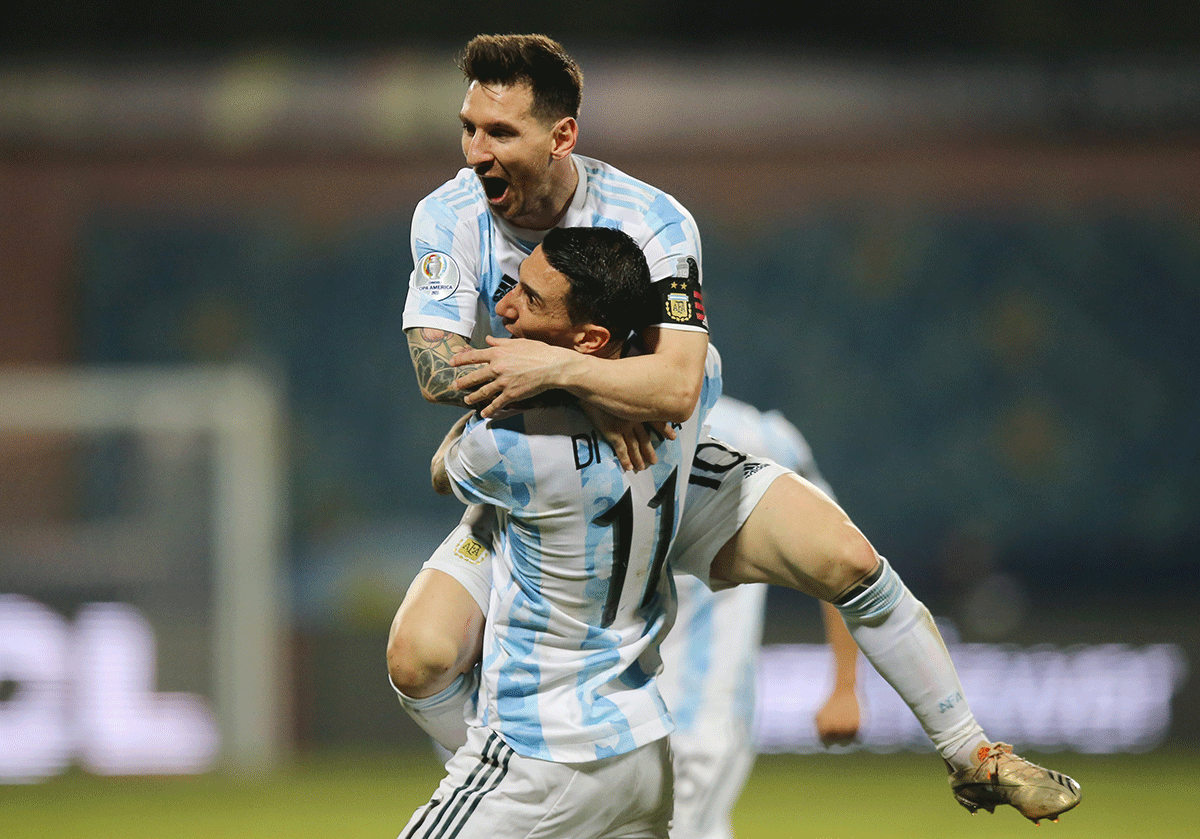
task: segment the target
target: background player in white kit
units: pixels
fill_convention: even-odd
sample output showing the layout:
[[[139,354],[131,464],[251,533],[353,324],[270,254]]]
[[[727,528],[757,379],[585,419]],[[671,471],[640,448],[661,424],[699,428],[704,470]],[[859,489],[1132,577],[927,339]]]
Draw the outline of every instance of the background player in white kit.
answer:
[[[471,167],[419,204],[413,223],[414,271],[404,325],[426,397],[443,398],[449,386],[473,391],[465,401],[481,404],[486,417],[515,401],[558,387],[628,420],[679,419],[669,412],[694,404],[696,357],[707,341],[699,295],[699,239],[689,214],[668,196],[605,165],[573,155],[581,74],[557,44],[537,36],[480,37],[467,46],[483,61],[464,65],[472,81],[462,108],[464,152]],[[743,454],[712,444],[728,456],[721,463],[694,463],[686,513],[674,550],[676,563],[710,567],[714,576],[732,582],[766,581],[798,589],[836,604],[866,656],[909,705],[948,764],[955,798],[970,810],[1010,803],[1031,819],[1053,816],[1079,803],[1078,784],[1013,756],[1011,747],[990,743],[970,712],[948,654],[927,612],[835,503],[810,484],[753,470]],[[476,302],[492,309],[504,292],[506,265],[532,246],[547,228],[561,223],[622,225],[646,251],[654,277],[667,276],[665,327],[647,334],[650,355],[613,362],[526,340],[493,341],[490,349],[455,353],[473,332]],[[466,573],[455,578],[456,553],[479,556],[467,532],[438,551],[445,575],[431,561],[405,597],[389,640],[389,669],[396,687],[419,702],[406,705],[425,724],[454,721],[471,689],[462,679],[476,657],[481,598]],[[484,365],[451,383],[453,364]]]
[[[676,575],[678,607],[675,626],[660,646],[664,668],[658,685],[676,724],[671,743],[675,775],[674,839],[733,839],[731,812],[748,778],[757,754],[753,730],[757,669],[767,597],[767,585],[749,584],[715,592],[691,574]],[[764,412],[724,394],[707,417],[711,435],[748,454],[769,458],[793,470],[831,496],[833,492],[820,474],[809,446],[797,428],[777,411]],[[857,735],[861,713],[855,693],[857,648],[833,605],[820,601],[822,616],[835,664],[833,689],[814,720],[820,739],[828,744],[848,742]]]
[[[673,724],[656,686],[659,643],[673,620],[674,600],[666,559],[683,507],[687,477],[704,418],[720,392],[719,360],[711,349],[697,412],[678,428],[674,439],[658,438],[654,465],[637,473],[624,470],[578,405],[531,409],[502,421],[469,415],[454,426],[434,460],[434,484],[447,484],[464,503],[494,505],[498,520],[477,712],[465,741],[447,764],[447,775],[430,802],[415,813],[401,837],[565,837],[666,837],[672,810],[672,770],[667,739]],[[631,329],[640,330],[651,306],[649,273],[640,247],[625,234],[604,227],[553,230],[521,266],[518,286],[497,307],[515,318],[505,324],[511,332],[606,357],[620,352]],[[527,305],[505,305],[514,296]]]

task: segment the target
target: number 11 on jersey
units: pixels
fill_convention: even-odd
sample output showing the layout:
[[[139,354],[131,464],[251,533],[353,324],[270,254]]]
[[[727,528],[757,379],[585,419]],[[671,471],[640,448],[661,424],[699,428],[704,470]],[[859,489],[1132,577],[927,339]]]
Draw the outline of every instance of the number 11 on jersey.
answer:
[[[602,628],[610,626],[616,617],[630,564],[634,560],[633,537],[636,516],[657,516],[657,526],[653,550],[639,550],[636,554],[637,558],[644,561],[650,558],[646,585],[638,608],[645,608],[651,604],[657,589],[675,526],[676,487],[678,472],[676,467],[643,508],[635,504],[632,487],[627,488],[616,504],[593,520],[596,525],[611,527],[613,535],[613,565],[601,623]]]

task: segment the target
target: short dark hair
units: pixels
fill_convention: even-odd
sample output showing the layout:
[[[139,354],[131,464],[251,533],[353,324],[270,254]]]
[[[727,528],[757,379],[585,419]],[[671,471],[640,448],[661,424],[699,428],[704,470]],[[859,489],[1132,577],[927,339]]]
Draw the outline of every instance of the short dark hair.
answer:
[[[624,342],[632,333],[638,333],[654,322],[654,310],[650,272],[644,253],[632,238],[620,230],[600,227],[551,228],[541,244],[549,265],[565,276],[570,284],[565,306],[573,324],[592,323],[608,328],[613,340]]]
[[[531,87],[533,103],[531,109],[533,116],[544,121],[556,121],[564,117],[578,118],[582,98],[583,74],[577,63],[566,52],[560,44],[548,36],[536,34],[504,34],[500,35],[476,35],[466,46],[456,62],[468,81],[490,84],[510,85],[524,83]]]

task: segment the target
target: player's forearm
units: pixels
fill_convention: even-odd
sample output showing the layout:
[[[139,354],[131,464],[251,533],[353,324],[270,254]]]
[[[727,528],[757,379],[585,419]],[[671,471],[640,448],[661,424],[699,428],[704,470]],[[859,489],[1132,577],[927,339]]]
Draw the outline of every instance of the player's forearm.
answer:
[[[560,386],[577,397],[626,420],[645,421],[683,422],[689,418],[696,407],[703,381],[707,336],[703,333],[674,332],[659,341],[656,351],[650,354],[613,359],[577,354],[562,366]]]
[[[468,346],[468,340],[462,336],[441,330],[426,328],[415,328],[406,331],[414,371],[423,397],[429,402],[467,407],[465,399],[469,392],[454,388],[454,379],[470,368],[456,368],[451,365],[451,360],[457,351]]]
[[[820,606],[825,629],[826,639],[834,659],[835,671],[835,689],[854,691],[857,681],[857,668],[858,648],[836,607],[822,600]]]
[[[620,359],[604,359],[580,355],[562,369],[564,389],[583,400],[621,418],[634,421],[653,421],[684,422],[694,410],[700,389],[662,358],[643,356]]]

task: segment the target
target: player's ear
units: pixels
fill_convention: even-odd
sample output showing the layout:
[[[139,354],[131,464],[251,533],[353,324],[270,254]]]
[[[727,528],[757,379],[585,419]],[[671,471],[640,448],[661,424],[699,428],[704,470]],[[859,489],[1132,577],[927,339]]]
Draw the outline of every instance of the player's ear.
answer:
[[[573,152],[578,138],[578,126],[576,120],[571,117],[564,117],[557,122],[551,130],[551,159],[564,159]]]
[[[577,330],[574,345],[576,351],[587,354],[597,354],[607,347],[611,338],[611,332],[606,328],[596,324],[584,324]]]

